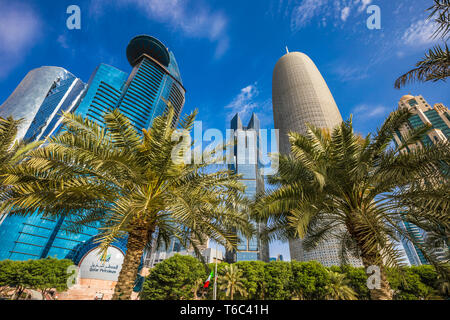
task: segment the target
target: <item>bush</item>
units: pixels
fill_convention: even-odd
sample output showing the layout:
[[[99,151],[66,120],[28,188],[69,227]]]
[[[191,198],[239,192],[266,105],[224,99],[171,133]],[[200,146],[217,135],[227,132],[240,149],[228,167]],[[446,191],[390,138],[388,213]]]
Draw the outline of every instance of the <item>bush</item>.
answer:
[[[51,258],[45,258],[45,259],[22,261],[18,261],[6,260],[0,261],[0,287],[4,286],[16,288],[16,295],[17,297],[21,295],[25,289],[32,289],[39,290],[43,293],[50,289],[55,289],[59,291],[67,290],[67,280],[71,274],[67,273],[67,268],[73,264],[72,260]]]
[[[292,295],[290,288],[293,276],[292,275],[291,262],[283,262],[274,262],[266,263],[264,267],[264,284],[265,290],[264,295],[264,299],[273,300],[284,300],[291,299]]]
[[[253,300],[264,299],[265,287],[264,267],[266,263],[261,261],[243,261],[241,262],[237,262],[236,265],[239,269],[243,271],[243,279],[242,281],[245,287],[248,294],[248,299]]]
[[[194,295],[193,291],[195,283],[198,279],[202,279],[206,280],[206,273],[205,266],[198,260],[191,256],[176,255],[158,264],[153,268],[143,284],[143,288],[140,294],[140,298],[144,300],[180,300],[193,299]]]
[[[298,299],[317,300],[324,299],[329,291],[325,288],[329,281],[329,277],[326,268],[316,261],[304,262],[292,261],[291,264],[292,268],[293,280],[291,287],[294,298]]]

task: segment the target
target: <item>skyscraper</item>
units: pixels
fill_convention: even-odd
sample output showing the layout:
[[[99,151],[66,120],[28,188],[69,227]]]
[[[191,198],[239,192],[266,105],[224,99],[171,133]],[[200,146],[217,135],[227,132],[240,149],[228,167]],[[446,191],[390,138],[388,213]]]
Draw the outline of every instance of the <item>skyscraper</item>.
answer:
[[[431,126],[431,130],[423,137],[422,141],[407,147],[402,152],[408,152],[416,148],[420,148],[422,144],[429,145],[446,141],[450,138],[450,113],[447,107],[440,103],[435,104],[433,108],[420,94],[419,96],[405,95],[400,100],[398,104],[398,109],[407,108],[413,114],[408,121],[399,131],[394,134],[394,141],[397,146],[402,144],[409,131],[427,125]],[[402,243],[407,255],[409,261],[411,265],[415,265],[428,264],[428,262],[419,248],[408,240],[403,237]],[[407,221],[401,221],[400,226],[403,230],[407,231],[411,237],[419,243],[424,243],[427,236],[425,231],[413,224]],[[443,258],[450,248],[443,248],[437,251],[438,258]]]
[[[272,93],[274,120],[275,128],[279,130],[280,152],[284,154],[290,154],[290,146],[287,134],[291,131],[306,133],[308,123],[324,128],[332,128],[341,122],[342,118],[334,99],[324,79],[312,60],[305,54],[298,52],[289,52],[278,60],[273,72]],[[301,239],[294,239],[289,241],[291,260],[305,261],[316,260],[326,266],[340,265],[339,250],[340,246],[338,238],[319,243],[315,250],[308,251],[304,250]],[[354,265],[361,265],[361,260],[351,257],[350,262]]]
[[[272,91],[273,108],[275,129],[279,129],[280,138],[280,152],[284,154],[290,154],[290,146],[287,134],[290,131],[305,133],[307,129],[306,124],[310,123],[323,128],[331,128],[340,123],[342,118],[334,99],[324,79],[312,60],[305,54],[298,52],[290,52],[279,59],[273,72]]]
[[[65,69],[54,67],[45,67],[33,70],[27,76],[2,107],[0,115],[12,114],[15,118],[26,116],[27,126],[20,132],[24,137],[29,128],[36,128],[28,136],[37,138],[56,133],[60,125],[59,119],[54,116],[61,111],[71,111],[87,117],[99,124],[103,124],[103,115],[108,111],[118,108],[127,116],[137,131],[150,128],[154,118],[162,114],[166,107],[164,100],[169,101],[174,105],[176,114],[174,125],[178,118],[184,104],[185,91],[174,55],[158,40],[150,36],[142,35],[131,39],[126,51],[127,58],[133,68],[130,75],[107,64],[100,64],[91,76],[86,89],[79,93],[75,104],[69,104],[67,98],[77,95],[67,89],[63,95],[63,88],[78,87],[79,82],[69,82],[73,77]],[[87,245],[98,232],[96,225],[85,226],[83,230],[75,234],[66,232],[70,218],[56,218],[34,215],[29,217],[8,216],[0,221],[0,259],[22,260],[43,258],[49,256],[60,258],[74,258],[87,250]],[[57,104],[54,100],[61,95],[67,99]],[[46,120],[33,124],[33,118]],[[26,113],[22,108],[26,104]]]
[[[248,198],[253,200],[257,193],[264,191],[264,180],[261,171],[261,152],[260,121],[254,112],[248,124],[245,128],[238,114],[233,117],[230,128],[234,131],[235,142],[234,147],[234,163],[229,165],[229,169],[238,174],[242,175],[240,181],[246,186],[245,195]],[[267,244],[263,243],[256,237],[248,239],[238,233],[240,241],[236,252],[227,252],[227,261],[255,261],[260,260],[265,261],[269,261],[269,249]],[[259,224],[255,224],[256,229],[260,230],[262,226]]]
[[[85,84],[64,68],[44,66],[29,72],[9,97],[0,107],[0,116],[5,118],[11,116],[15,119],[25,119],[19,128],[16,139],[38,140],[51,134],[58,126],[62,111],[71,111],[78,103],[85,89]],[[58,226],[58,219],[34,215],[29,217],[11,216],[5,214],[0,217],[0,259],[24,260],[43,257],[48,252],[50,240],[53,236],[53,232]]]
[[[174,54],[167,49],[158,39],[145,35],[141,35],[132,39],[128,45],[126,51],[128,61],[133,68],[129,75],[111,66],[101,64],[90,78],[85,96],[77,109],[76,113],[84,115],[94,121],[102,123],[104,113],[117,107],[129,119],[134,127],[139,131],[150,128],[154,118],[162,114],[166,108],[165,100],[171,102],[175,110],[174,124],[176,123],[184,105],[185,97],[185,92],[176,60]]]
[[[395,142],[397,145],[401,144],[402,138],[410,129],[416,129],[426,124],[431,125],[432,129],[427,134],[422,141],[422,143],[428,145],[443,141],[447,141],[450,136],[450,114],[448,108],[441,103],[435,104],[433,109],[422,96],[405,95],[400,100],[398,104],[398,109],[406,108],[414,114],[409,119],[407,124],[402,127],[394,136]],[[410,149],[416,147],[420,147],[420,142],[415,146],[410,146],[404,151],[406,152]]]
[[[11,116],[15,119],[23,119],[24,121],[20,127],[17,134],[17,139],[25,138],[33,140],[37,138],[44,137],[53,130],[62,112],[70,110],[76,106],[85,87],[83,82],[65,69],[58,67],[48,66],[44,66],[32,70],[27,74],[14,91],[0,107],[0,116],[5,118]]]

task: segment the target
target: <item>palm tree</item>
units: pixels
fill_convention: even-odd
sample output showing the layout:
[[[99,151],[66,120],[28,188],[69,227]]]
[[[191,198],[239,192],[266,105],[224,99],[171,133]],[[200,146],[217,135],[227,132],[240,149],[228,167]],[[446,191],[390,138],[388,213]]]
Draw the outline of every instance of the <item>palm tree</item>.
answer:
[[[168,243],[172,237],[177,237],[185,248],[192,246],[196,253],[200,255],[197,247],[204,244],[203,239],[210,238],[229,248],[235,248],[237,241],[236,234],[228,231],[232,229],[251,235],[252,228],[246,215],[233,209],[243,197],[244,186],[238,181],[238,177],[227,170],[208,172],[207,164],[188,164],[184,160],[190,146],[187,139],[171,139],[180,136],[172,125],[174,117],[173,107],[169,104],[167,111],[153,121],[151,130],[142,130],[142,135],[135,131],[128,119],[116,109],[104,116],[104,127],[78,115],[64,113],[64,127],[60,134],[48,140],[46,145],[31,152],[29,160],[9,169],[5,179],[10,186],[4,206],[14,214],[30,214],[36,212],[46,215],[70,216],[72,222],[71,231],[78,232],[87,224],[100,223],[100,232],[96,240],[104,254],[113,241],[128,236],[126,254],[114,293],[113,299],[130,299],[134,283],[145,247],[154,236],[158,246]],[[189,134],[197,111],[181,119],[180,129]]]
[[[8,168],[18,164],[27,157],[29,151],[35,148],[41,144],[40,142],[27,143],[16,138],[19,126],[24,122],[20,119],[15,121],[12,117],[4,118],[0,117],[0,202],[4,199],[2,197],[8,188],[8,186],[4,180]],[[2,210],[0,210],[0,222],[4,217],[2,214]]]
[[[327,270],[329,277],[329,284],[326,285],[325,288],[329,293],[328,293],[326,298],[332,300],[357,300],[357,295],[355,291],[348,285],[349,281],[346,277],[346,275],[340,273]]]
[[[441,274],[438,274],[436,281],[436,285],[440,294],[445,297],[450,297],[450,282],[449,280],[444,278]]]
[[[399,89],[409,82],[420,81],[431,81],[435,82],[440,80],[444,80],[450,76],[450,50],[445,42],[444,47],[436,46],[427,53],[424,58],[417,63],[415,68],[406,73],[397,79],[395,83],[395,88]],[[434,0],[434,5],[427,9],[431,13],[428,19],[435,17],[434,22],[438,25],[433,37],[441,37],[444,41],[448,41],[450,30],[450,0]]]
[[[243,272],[237,266],[231,265],[227,265],[223,270],[223,275],[218,279],[219,285],[220,290],[226,290],[226,296],[233,300],[235,292],[239,292],[240,296],[247,296],[248,294],[242,281]]]
[[[194,300],[202,300],[204,296],[205,292],[203,289],[204,285],[204,281],[201,277],[194,282],[194,284],[192,290],[194,294]],[[198,295],[199,291],[201,291],[201,296]]]
[[[331,131],[310,125],[305,135],[290,132],[291,156],[279,155],[279,172],[268,180],[278,188],[259,197],[254,207],[254,218],[267,224],[267,229],[263,235],[269,241],[276,239],[286,240],[293,237],[304,238],[303,245],[306,250],[312,250],[319,242],[339,238],[342,262],[347,263],[349,255],[360,256],[365,267],[376,266],[380,267],[381,288],[370,289],[371,299],[391,299],[392,295],[385,273],[385,266],[399,266],[403,258],[394,243],[399,240],[399,235],[406,237],[421,248],[420,244],[399,227],[399,220],[413,217],[430,220],[449,231],[449,212],[450,196],[443,191],[448,184],[449,170],[438,170],[450,162],[449,142],[418,148],[412,148],[429,129],[425,127],[412,131],[397,148],[392,146],[393,134],[403,127],[410,115],[409,110],[403,109],[391,113],[373,138],[370,134],[364,138],[354,133],[351,119],[338,125]],[[418,210],[406,210],[406,204],[418,206]],[[427,256],[438,267],[443,267],[431,257]]]

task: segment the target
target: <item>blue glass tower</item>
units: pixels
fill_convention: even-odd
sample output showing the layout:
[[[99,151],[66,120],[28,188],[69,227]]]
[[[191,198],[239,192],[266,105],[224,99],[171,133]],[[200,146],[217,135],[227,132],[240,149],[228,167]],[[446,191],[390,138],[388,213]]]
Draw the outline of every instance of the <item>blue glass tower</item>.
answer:
[[[185,90],[182,84],[179,70],[174,55],[158,39],[144,35],[133,38],[130,42],[126,51],[128,61],[133,68],[129,75],[113,67],[103,64],[98,67],[89,81],[86,95],[75,112],[85,116],[101,124],[105,112],[118,108],[131,122],[134,127],[139,131],[150,128],[154,118],[162,114],[167,106],[166,101],[170,101],[174,107],[176,116],[174,120],[175,125],[184,105],[185,97]]]
[[[404,95],[400,100],[398,104],[399,109],[408,109],[412,114],[405,125],[398,131],[394,134],[394,142],[396,146],[401,145],[411,129],[417,129],[428,124],[431,128],[421,141],[414,145],[407,146],[403,152],[408,152],[424,145],[430,145],[449,140],[450,134],[450,113],[447,107],[441,103],[437,103],[432,108],[428,102],[421,96]],[[407,239],[402,239],[402,243],[409,261],[411,265],[429,264],[422,251],[415,245]],[[413,224],[407,221],[401,221],[399,224],[402,229],[408,232],[409,236],[419,243],[424,243],[426,239],[427,235],[425,231]],[[437,258],[443,260],[449,249],[444,247],[437,250]]]
[[[261,142],[260,131],[260,121],[254,112],[248,124],[245,128],[238,114],[235,115],[231,121],[231,128],[234,132],[235,141],[234,148],[234,163],[229,165],[229,169],[237,173],[242,175],[240,180],[246,187],[245,192],[245,196],[250,199],[254,199],[257,193],[264,191],[264,180],[261,174],[261,151],[260,146]],[[269,261],[269,252],[268,245],[263,243],[256,237],[248,239],[243,236],[238,234],[240,240],[236,252],[226,252],[226,259],[231,262],[238,261],[255,261],[260,260],[265,261]],[[263,225],[254,224],[258,231]]]
[[[24,137],[24,139],[31,141],[43,139],[51,135],[59,129],[61,122],[61,118],[62,112],[70,112],[77,106],[84,91],[86,86],[82,81],[74,76],[70,73],[66,73],[63,77],[57,79],[54,83],[31,123]]]
[[[32,129],[27,136],[36,138],[48,136],[57,132],[60,124],[55,114],[61,111],[71,111],[84,116],[100,124],[103,124],[103,114],[118,107],[128,117],[134,127],[139,131],[150,128],[154,118],[162,114],[167,106],[165,101],[170,101],[175,108],[176,116],[173,124],[175,125],[185,101],[185,90],[182,84],[179,70],[173,54],[158,40],[150,36],[142,35],[132,39],[127,48],[127,58],[133,68],[130,75],[107,64],[100,64],[91,76],[86,89],[75,94],[74,88],[81,88],[79,83],[71,82],[70,77],[61,80],[58,86],[52,88],[37,114],[35,118],[46,120],[30,124]],[[26,218],[13,216],[0,217],[0,260],[5,259],[22,260],[43,258],[49,256],[60,258],[70,258],[74,259],[79,255],[98,233],[97,226],[93,225],[86,226],[77,234],[67,232],[67,228],[70,218],[55,219],[55,218],[34,215]],[[57,96],[66,96],[67,102],[57,103]],[[68,97],[78,96],[76,103],[69,103]],[[63,88],[72,88],[72,92],[63,94]]]
[[[44,138],[56,131],[60,123],[62,111],[71,111],[78,103],[85,89],[85,84],[68,71],[57,67],[42,67],[30,71],[14,92],[2,106],[1,111],[2,116],[10,116],[24,118],[24,124],[19,130],[18,137],[31,141]],[[54,218],[34,215],[27,217],[3,215],[0,219],[0,260],[4,259],[23,260],[45,257],[54,236],[54,231],[58,228],[60,221]]]

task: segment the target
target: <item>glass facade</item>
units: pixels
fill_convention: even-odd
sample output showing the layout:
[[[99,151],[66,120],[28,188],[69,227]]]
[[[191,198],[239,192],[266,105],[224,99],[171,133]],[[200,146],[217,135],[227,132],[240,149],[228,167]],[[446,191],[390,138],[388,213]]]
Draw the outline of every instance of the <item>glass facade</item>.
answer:
[[[16,118],[21,117],[25,119],[24,124],[19,130],[18,137],[31,141],[43,138],[53,133],[58,126],[61,118],[61,111],[70,111],[75,107],[84,91],[85,84],[65,69],[56,67],[42,67],[30,71],[13,93],[0,108],[0,113],[2,117],[12,116]],[[55,218],[35,215],[26,217],[5,215],[0,220],[0,260],[6,259],[23,260],[43,258],[47,255],[61,221]]]
[[[70,73],[66,73],[63,77],[57,79],[48,93],[30,125],[24,137],[27,140],[32,141],[47,137],[57,130],[60,125],[62,112],[72,111],[72,110],[78,103],[85,88],[85,84]]]
[[[422,145],[429,145],[448,140],[450,136],[450,114],[448,108],[441,104],[435,104],[433,108],[428,104],[422,96],[414,96],[408,95],[401,98],[399,102],[399,108],[408,108],[413,114],[408,120],[407,124],[394,134],[394,141],[396,146],[400,145],[403,141],[409,130],[420,128],[426,124],[431,125],[430,131],[422,138]],[[430,264],[427,260],[420,249],[405,237],[402,243],[409,261],[411,265]],[[407,221],[400,221],[400,227],[407,232],[417,243],[423,243],[427,236],[425,231],[413,224]],[[411,145],[407,147],[408,151],[421,146],[419,142],[417,145]],[[444,256],[444,252],[448,251],[450,248],[442,248],[438,254]]]
[[[245,196],[250,199],[254,199],[257,193],[264,191],[264,180],[261,174],[260,168],[261,168],[260,162],[261,156],[260,143],[260,121],[254,113],[247,127],[244,127],[238,114],[237,113],[231,121],[231,128],[233,131],[233,137],[235,142],[234,147],[234,164],[229,165],[229,169],[237,173],[242,175],[240,180],[246,187],[245,192]],[[268,261],[269,257],[268,245],[260,242],[257,237],[249,239],[238,233],[239,243],[237,247],[237,251],[227,252],[227,260],[231,262],[238,261],[258,261],[256,260]],[[259,230],[262,226],[255,223],[255,227]]]
[[[17,138],[21,140],[26,134],[34,120],[35,121],[33,127],[36,129],[42,125],[42,121],[47,118],[45,114],[41,116],[41,109],[44,105],[44,101],[46,101],[47,114],[52,114],[57,107],[59,102],[70,101],[69,97],[60,96],[56,91],[65,91],[66,94],[69,90],[67,86],[68,82],[74,81],[75,77],[66,70],[60,67],[44,66],[32,70],[28,73],[4,103],[0,107],[0,116],[5,118],[11,116],[15,119],[22,119],[24,120],[17,133]],[[37,121],[39,117],[41,121]]]
[[[49,82],[44,93],[37,90],[43,96],[41,105],[35,108],[36,121],[30,121],[30,130],[26,137],[43,137],[57,133],[60,124],[56,116],[62,111],[73,111],[102,125],[105,112],[118,108],[129,118],[133,126],[139,131],[150,128],[154,118],[163,113],[166,107],[164,100],[172,102],[176,110],[175,124],[183,107],[185,94],[177,64],[173,55],[157,40],[148,36],[139,36],[140,41],[151,45],[143,46],[139,45],[135,47],[131,73],[129,74],[105,64],[100,64],[90,77],[87,88],[77,79],[67,72],[60,73],[56,72],[53,82]],[[76,259],[98,233],[98,225],[88,225],[76,234],[67,232],[67,226],[71,218],[55,218],[35,215],[28,217],[6,216],[0,217],[0,260],[5,259],[22,260],[43,258],[47,256]],[[37,95],[34,91],[24,89],[31,87],[41,87],[39,77],[33,76],[19,92],[28,100],[27,95]],[[153,47],[154,43],[159,43],[162,50],[166,50],[170,60],[167,67],[158,61]],[[8,105],[8,110],[20,109],[21,105],[11,103],[20,100],[14,99]],[[130,41],[129,48],[133,43],[136,38]]]

